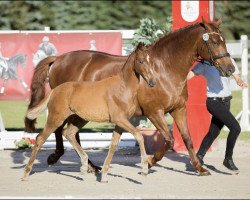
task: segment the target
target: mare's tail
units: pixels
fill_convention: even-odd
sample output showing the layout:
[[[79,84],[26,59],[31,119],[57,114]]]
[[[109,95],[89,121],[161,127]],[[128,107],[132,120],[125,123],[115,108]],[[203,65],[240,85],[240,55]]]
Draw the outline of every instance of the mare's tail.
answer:
[[[48,74],[49,66],[55,61],[57,57],[55,56],[50,56],[40,61],[36,67],[33,76],[31,86],[31,95],[30,102],[28,106],[28,110],[31,109],[37,105],[45,96],[45,87]],[[25,125],[24,131],[27,132],[35,132],[35,126],[36,120],[35,118],[33,119],[32,120],[26,117],[25,117],[24,121]]]
[[[43,112],[47,107],[48,103],[50,99],[50,97],[51,95],[53,91],[54,90],[50,91],[50,93],[35,106],[27,110],[26,114],[26,118],[31,119],[29,120],[33,120],[37,118],[39,114]]]

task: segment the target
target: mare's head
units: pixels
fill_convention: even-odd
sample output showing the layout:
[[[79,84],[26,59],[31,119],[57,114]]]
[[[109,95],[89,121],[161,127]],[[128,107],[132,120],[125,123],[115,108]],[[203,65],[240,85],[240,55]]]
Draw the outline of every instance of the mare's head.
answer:
[[[202,24],[200,24],[204,27],[204,31],[198,45],[198,55],[202,57],[202,58],[211,62],[219,71],[222,77],[223,76],[230,76],[235,70],[234,66],[230,58],[230,54],[227,51],[225,40],[223,37],[219,27],[222,22],[222,21],[221,17],[217,22],[209,23],[202,19]]]
[[[135,53],[134,51],[135,55],[134,69],[136,73],[137,74],[141,75],[150,87],[154,87],[156,83],[156,82],[152,68],[150,63],[150,59],[149,48],[144,46],[140,43],[136,48]]]

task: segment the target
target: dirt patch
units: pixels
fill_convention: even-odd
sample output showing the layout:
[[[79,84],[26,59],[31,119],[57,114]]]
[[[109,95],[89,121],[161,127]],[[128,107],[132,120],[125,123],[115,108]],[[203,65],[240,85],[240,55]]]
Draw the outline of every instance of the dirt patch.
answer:
[[[226,199],[224,198],[237,199],[250,199],[250,158],[249,154],[250,142],[238,141],[235,148],[234,161],[240,170],[240,174],[233,174],[222,165],[225,151],[225,146],[226,140],[219,140],[217,145],[212,152],[208,152],[204,160],[207,168],[211,171],[211,176],[201,177],[193,170],[187,152],[182,152],[176,153],[170,152],[159,162],[157,166],[153,167],[147,177],[140,176],[140,154],[137,147],[131,148],[120,148],[116,153],[112,161],[111,168],[108,175],[109,183],[99,183],[100,175],[89,174],[85,175],[80,175],[80,161],[74,150],[66,151],[64,155],[56,165],[49,167],[47,165],[47,156],[54,150],[42,150],[39,152],[33,168],[33,172],[27,181],[21,181],[24,167],[28,160],[32,150],[23,151],[5,150],[0,151],[1,162],[0,163],[0,171],[1,175],[0,182],[0,198],[30,197],[55,198],[148,198],[153,199],[160,198],[205,198]],[[97,150],[87,150],[88,155],[93,162],[101,166],[107,154],[107,149]]]

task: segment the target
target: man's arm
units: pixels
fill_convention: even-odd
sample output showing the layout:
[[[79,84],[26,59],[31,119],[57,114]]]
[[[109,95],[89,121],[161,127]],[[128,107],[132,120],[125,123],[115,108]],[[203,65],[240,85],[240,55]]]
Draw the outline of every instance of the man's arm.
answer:
[[[233,76],[237,84],[242,88],[247,88],[248,86],[248,84],[246,83],[241,79],[239,70],[237,65],[235,61],[232,57],[230,57],[233,64],[235,68],[235,73],[234,71]]]
[[[237,84],[242,88],[247,88],[248,86],[248,84],[244,82],[241,78],[239,74],[233,74],[233,76]]]

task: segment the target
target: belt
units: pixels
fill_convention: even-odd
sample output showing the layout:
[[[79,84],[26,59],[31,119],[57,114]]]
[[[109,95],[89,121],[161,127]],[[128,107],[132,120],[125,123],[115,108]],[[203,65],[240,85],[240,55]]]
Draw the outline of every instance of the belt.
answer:
[[[216,101],[225,102],[230,101],[232,98],[232,96],[229,96],[225,97],[208,97],[207,99]]]

